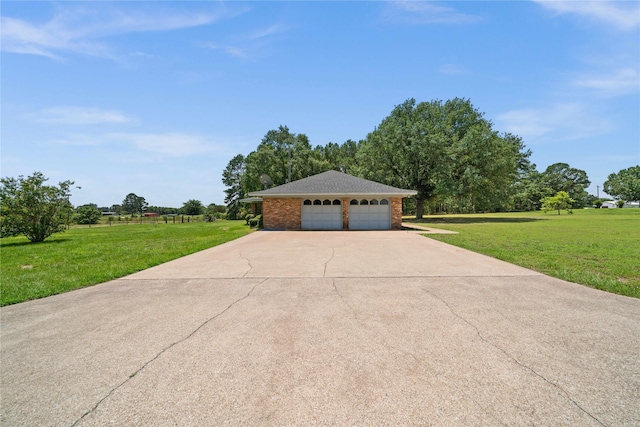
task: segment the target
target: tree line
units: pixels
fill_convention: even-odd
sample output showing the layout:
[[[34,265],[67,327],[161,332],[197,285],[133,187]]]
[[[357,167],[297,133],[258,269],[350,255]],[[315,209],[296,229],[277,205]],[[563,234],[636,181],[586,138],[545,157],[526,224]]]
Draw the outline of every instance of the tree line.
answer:
[[[41,242],[53,234],[64,231],[72,221],[79,224],[96,224],[105,212],[135,216],[151,212],[161,214],[206,215],[215,217],[226,212],[227,207],[211,204],[206,207],[198,200],[192,199],[184,203],[183,207],[178,209],[149,206],[145,199],[132,193],[128,194],[120,205],[99,208],[93,203],[82,205],[75,208],[70,202],[71,190],[74,182],[69,180],[61,182],[57,185],[46,185],[47,178],[40,172],[34,172],[31,176],[25,177],[21,175],[17,178],[9,177],[0,179],[0,237],[23,235],[31,242]]]
[[[174,214],[197,215],[203,214],[207,209],[200,200],[191,199],[184,203],[181,208],[155,206],[148,203],[144,197],[139,196],[134,193],[129,193],[120,204],[115,204],[108,207],[102,207],[98,208],[100,211],[113,213],[120,215],[142,216],[146,213],[155,213],[161,215]],[[208,206],[214,208],[215,203]]]
[[[216,215],[226,211],[227,218],[234,219],[243,207],[240,201],[250,192],[296,180],[329,170],[336,170],[398,187],[416,190],[418,195],[404,200],[404,211],[420,218],[424,213],[467,212],[525,211],[547,209],[579,208],[595,204],[596,198],[585,191],[590,182],[585,171],[574,168],[566,163],[555,163],[540,173],[530,159],[531,153],[519,136],[497,131],[492,123],[466,99],[455,98],[444,102],[438,100],[418,103],[412,98],[399,105],[364,139],[358,141],[348,140],[341,144],[332,142],[313,147],[306,135],[293,133],[285,126],[268,131],[256,149],[246,156],[239,154],[232,158],[222,173],[227,207],[211,204],[205,207],[199,200],[189,200],[180,208],[150,206],[143,197],[130,192],[120,204],[99,208],[93,203],[74,208],[69,201],[74,181],[62,181],[56,186],[46,184],[47,178],[39,171],[28,177],[8,177],[0,179],[0,237],[24,234],[31,242],[39,242],[56,232],[64,231],[73,216],[77,222],[91,223],[107,212],[135,216],[150,212],[161,214]],[[634,166],[609,175],[604,185],[604,191],[619,201],[640,201],[640,166]]]
[[[77,222],[81,224],[92,224],[96,223],[95,217],[99,217],[105,214],[128,215],[133,217],[153,213],[159,215],[208,215],[213,216],[216,214],[226,212],[226,207],[212,203],[206,206],[199,200],[191,199],[185,202],[181,208],[165,207],[149,205],[145,198],[137,195],[130,192],[120,204],[116,204],[109,207],[100,207],[92,203],[79,206],[75,209],[78,218]]]
[[[596,198],[585,191],[590,183],[586,172],[564,163],[553,164],[540,173],[530,159],[531,153],[519,136],[497,131],[491,122],[466,99],[455,98],[444,102],[439,100],[418,103],[412,98],[395,107],[366,138],[358,141],[348,140],[341,144],[331,142],[313,147],[305,134],[293,134],[286,125],[268,131],[255,150],[246,156],[239,154],[231,159],[222,174],[222,182],[226,186],[225,199],[230,217],[236,216],[243,208],[239,201],[251,192],[303,178],[329,170],[336,170],[397,187],[416,190],[419,194],[404,201],[404,210],[421,218],[424,213],[462,213],[512,211],[528,211],[541,209],[543,199],[554,196],[560,191],[566,192],[574,208],[592,205]],[[622,193],[605,184],[605,191],[610,188],[612,196],[635,200],[640,199],[638,193]]]

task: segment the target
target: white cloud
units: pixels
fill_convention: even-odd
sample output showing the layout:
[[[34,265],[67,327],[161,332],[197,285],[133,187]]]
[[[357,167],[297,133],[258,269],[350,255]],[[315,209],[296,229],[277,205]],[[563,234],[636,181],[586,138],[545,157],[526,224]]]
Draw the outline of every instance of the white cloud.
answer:
[[[274,24],[268,27],[256,30],[248,34],[234,37],[232,42],[225,43],[207,42],[200,43],[201,47],[209,49],[219,50],[231,56],[238,58],[249,59],[255,57],[257,52],[263,53],[266,46],[270,43],[270,38],[275,35],[286,31],[288,28],[281,24]]]
[[[36,115],[36,120],[45,123],[59,124],[80,125],[105,124],[105,123],[118,124],[134,122],[135,120],[119,111],[102,109],[93,107],[59,106],[45,109]]]
[[[394,0],[386,4],[389,6],[383,11],[383,19],[391,23],[426,24],[464,24],[478,22],[481,18],[480,16],[461,13],[453,8],[439,5],[431,1]]]
[[[630,94],[634,94],[640,92],[640,76],[637,68],[620,68],[608,74],[584,76],[579,78],[572,82],[574,86],[582,87],[596,90],[600,94],[606,96],[617,96]]]
[[[566,141],[595,136],[608,132],[612,127],[611,123],[606,119],[600,117],[584,105],[577,103],[567,103],[563,104],[557,104],[547,108],[513,110],[499,115],[496,120],[498,129],[518,135],[531,142]]]
[[[120,160],[127,160],[144,161],[145,157],[140,155],[157,154],[163,157],[175,158],[192,156],[222,150],[222,145],[199,135],[174,132],[162,133],[143,133],[112,132],[92,134],[84,133],[72,133],[59,138],[52,139],[50,143],[58,145],[84,147],[102,147],[109,152],[117,155]],[[158,158],[147,158],[148,161],[155,162]]]
[[[544,0],[532,0],[535,2],[559,14],[572,13],[592,18],[622,30],[631,30],[640,26],[640,4],[636,1],[621,2],[603,1],[566,1],[556,0],[552,1]]]
[[[274,24],[269,27],[257,30],[250,34],[247,38],[251,40],[260,39],[284,32],[287,28],[281,24]]]
[[[2,50],[15,53],[31,54],[59,58],[66,53],[77,53],[94,56],[113,58],[115,55],[108,46],[98,40],[111,36],[134,32],[150,32],[175,30],[210,24],[224,17],[235,14],[222,7],[218,12],[194,12],[188,13],[176,12],[168,9],[152,8],[154,9],[139,8],[126,11],[106,6],[93,2],[90,7],[76,7],[60,9],[52,19],[44,23],[33,23],[9,17],[0,17],[2,40]]]
[[[84,147],[99,146],[103,144],[104,142],[101,136],[94,135],[73,133],[74,134],[69,134],[62,138],[58,138],[51,141],[51,143],[58,145]]]
[[[219,150],[219,145],[200,136],[180,133],[162,133],[158,134],[146,133],[113,133],[106,136],[107,139],[116,142],[122,142],[131,144],[139,150],[155,153],[171,157],[185,157]]]
[[[229,46],[219,45],[215,43],[201,43],[201,47],[214,50],[220,50],[229,55],[238,58],[248,58],[249,56],[248,52],[244,49],[236,46]]]
[[[445,64],[439,67],[439,72],[443,74],[450,75],[462,75],[467,73],[467,70],[457,65],[453,64]]]

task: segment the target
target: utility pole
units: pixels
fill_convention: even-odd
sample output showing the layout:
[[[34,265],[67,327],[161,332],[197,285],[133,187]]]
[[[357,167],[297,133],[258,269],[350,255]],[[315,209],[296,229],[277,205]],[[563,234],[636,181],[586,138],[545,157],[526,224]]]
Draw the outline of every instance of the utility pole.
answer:
[[[597,186],[597,198],[599,198],[599,186]]]

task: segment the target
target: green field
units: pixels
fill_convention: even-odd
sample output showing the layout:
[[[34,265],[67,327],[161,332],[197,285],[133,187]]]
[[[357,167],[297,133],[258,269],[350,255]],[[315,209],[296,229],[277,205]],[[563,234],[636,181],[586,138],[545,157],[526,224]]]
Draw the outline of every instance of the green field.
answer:
[[[24,237],[0,238],[1,277],[0,282],[0,305],[6,305],[56,294],[88,286],[121,277],[182,256],[215,246],[248,234],[250,230],[244,221],[218,221],[210,223],[143,224],[74,228],[63,233],[56,234],[41,243],[31,243]]]
[[[460,234],[442,235],[427,235],[431,238],[487,255],[569,281],[614,293],[640,298],[640,209],[598,209],[576,210],[572,216],[563,211],[560,216],[552,212],[545,214],[541,212],[430,216],[418,221],[406,218],[404,222],[418,222],[422,225],[456,231]]]
[[[517,213],[429,216],[419,222],[424,225],[456,231],[457,235],[429,235],[429,237],[478,252],[556,277],[611,292],[640,298],[640,209],[611,209],[607,210],[579,210],[572,214]],[[108,281],[201,250],[238,238],[251,232],[244,221],[217,221],[213,223],[139,224],[76,228],[53,236],[42,243],[32,244],[22,237],[0,239],[1,276],[0,281],[0,304],[5,305],[43,297]]]

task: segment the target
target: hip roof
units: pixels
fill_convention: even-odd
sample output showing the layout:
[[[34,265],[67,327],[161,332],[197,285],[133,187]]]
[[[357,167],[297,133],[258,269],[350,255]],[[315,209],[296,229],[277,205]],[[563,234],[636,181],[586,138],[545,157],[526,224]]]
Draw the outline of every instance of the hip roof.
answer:
[[[305,178],[268,189],[248,193],[252,197],[270,197],[281,196],[285,197],[298,196],[325,195],[366,195],[409,196],[417,194],[415,190],[402,189],[346,174],[338,171],[331,170]]]

